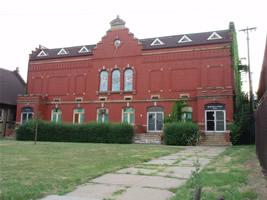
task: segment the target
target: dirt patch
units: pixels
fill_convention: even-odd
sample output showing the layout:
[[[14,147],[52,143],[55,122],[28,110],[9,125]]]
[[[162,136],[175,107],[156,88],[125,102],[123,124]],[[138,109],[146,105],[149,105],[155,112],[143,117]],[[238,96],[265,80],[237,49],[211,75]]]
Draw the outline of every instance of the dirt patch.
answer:
[[[256,156],[253,156],[253,158],[249,160],[245,163],[245,167],[250,171],[248,178],[249,185],[253,187],[255,192],[258,194],[259,200],[266,200],[267,198],[267,178],[264,178],[261,169],[258,159],[257,160]]]

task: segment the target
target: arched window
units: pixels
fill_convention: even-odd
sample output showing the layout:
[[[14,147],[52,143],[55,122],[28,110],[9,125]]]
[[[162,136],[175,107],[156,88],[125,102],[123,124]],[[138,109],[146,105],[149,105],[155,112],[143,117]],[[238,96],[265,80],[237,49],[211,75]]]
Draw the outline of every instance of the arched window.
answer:
[[[23,109],[22,107],[21,118],[21,122],[22,124],[32,119],[33,117],[33,109],[30,107],[24,107]]]
[[[132,124],[133,126],[134,122],[134,109],[132,108],[125,108],[123,109],[122,118],[122,122],[125,123]]]
[[[51,116],[51,121],[57,123],[63,122],[62,121],[62,113],[60,109],[56,108],[54,109],[52,109]]]
[[[133,89],[133,70],[131,69],[127,69],[126,71],[125,69],[124,76],[124,91],[132,91]]]
[[[104,108],[101,108],[97,110],[97,122],[102,123],[108,123],[109,119],[108,121],[108,110]]]
[[[108,91],[108,72],[106,71],[101,71],[100,74],[100,92],[104,92]]]
[[[82,108],[76,108],[75,110],[74,108],[73,117],[73,123],[79,124],[84,122],[84,109]]]
[[[120,91],[120,71],[118,70],[114,70],[112,73],[112,91]]]

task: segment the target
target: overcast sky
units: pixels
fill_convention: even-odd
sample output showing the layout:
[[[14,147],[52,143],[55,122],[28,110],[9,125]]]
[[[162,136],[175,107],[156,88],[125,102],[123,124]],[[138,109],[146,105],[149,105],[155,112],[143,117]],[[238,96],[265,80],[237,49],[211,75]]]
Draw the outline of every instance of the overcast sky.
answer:
[[[95,0],[91,1],[87,0],[2,0],[0,4],[0,68],[5,68],[13,71],[18,66],[22,76],[26,81],[28,62],[28,55],[40,44],[48,48],[65,47],[70,46],[90,44],[95,44],[100,41],[110,27],[109,22],[118,15],[126,21],[126,25],[135,36],[140,39],[150,37],[218,30],[227,29],[230,21],[234,22],[237,30],[248,27],[257,27],[256,31],[251,32],[251,66],[254,90],[258,89],[258,81],[263,59],[264,48],[266,40],[267,28],[267,20],[266,1],[262,0],[199,0],[146,0]],[[241,57],[247,57],[246,48],[246,38],[244,32],[238,32],[239,52]],[[247,61],[243,60],[244,65]]]

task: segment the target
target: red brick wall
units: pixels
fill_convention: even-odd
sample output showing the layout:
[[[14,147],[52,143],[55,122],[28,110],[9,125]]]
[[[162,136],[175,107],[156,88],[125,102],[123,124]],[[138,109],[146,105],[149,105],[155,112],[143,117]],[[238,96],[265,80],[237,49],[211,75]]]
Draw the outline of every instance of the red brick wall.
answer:
[[[101,108],[101,103],[98,102],[99,96],[106,96],[108,100],[104,105],[109,111],[109,117],[110,121],[115,122],[121,121],[121,116],[122,108],[127,107],[127,102],[123,100],[125,96],[133,96],[133,102],[128,103],[135,108],[135,124],[140,126],[137,127],[141,133],[145,128],[147,119],[146,113],[147,107],[155,105],[162,106],[166,116],[170,113],[173,102],[179,98],[181,94],[185,93],[191,95],[187,103],[193,107],[193,120],[201,125],[204,124],[204,105],[208,103],[222,103],[226,105],[227,121],[232,123],[233,117],[233,73],[231,65],[231,61],[230,50],[227,44],[218,44],[168,49],[148,50],[142,50],[142,46],[138,42],[127,29],[120,30],[108,31],[93,51],[93,55],[89,56],[44,60],[34,61],[30,61],[28,79],[28,91],[29,95],[39,95],[42,100],[38,100],[39,103],[29,103],[36,109],[41,109],[42,117],[49,121],[51,116],[51,111],[56,105],[50,102],[56,97],[60,97],[62,102],[59,106],[63,113],[62,117],[63,121],[72,122],[73,110],[77,105],[74,101],[76,97],[83,97],[84,103],[79,105],[85,109],[85,121],[95,121],[97,108]],[[121,72],[121,90],[123,87],[123,72],[127,67],[131,67],[134,71],[134,92],[128,92],[121,91],[117,93],[111,93],[111,72],[116,66]],[[106,69],[109,73],[109,91],[106,93],[99,93],[99,73],[102,69]],[[20,122],[20,110],[32,97],[19,97],[17,121]],[[114,39],[119,37],[122,42],[121,47],[115,48],[113,44]],[[160,101],[151,101],[151,95],[160,95]]]

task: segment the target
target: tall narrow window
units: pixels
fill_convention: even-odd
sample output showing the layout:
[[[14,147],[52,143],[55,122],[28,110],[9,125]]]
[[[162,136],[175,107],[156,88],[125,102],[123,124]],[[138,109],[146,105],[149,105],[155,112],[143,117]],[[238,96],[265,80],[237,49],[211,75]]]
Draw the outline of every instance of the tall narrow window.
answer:
[[[62,121],[62,113],[60,109],[59,109],[56,108],[52,110],[51,115],[51,121],[57,123],[61,123]]]
[[[182,111],[182,113],[181,117],[182,121],[192,121],[192,107],[183,107],[181,111]]]
[[[118,70],[114,70],[112,73],[112,91],[120,91],[120,71]]]
[[[21,122],[22,124],[32,119],[33,117],[33,111],[31,107],[24,107],[23,109],[22,107],[21,118]]]
[[[108,72],[106,71],[101,71],[100,76],[100,92],[107,92],[108,90]]]
[[[108,110],[104,108],[100,108],[102,109],[98,109],[97,114],[97,122],[102,123],[108,123]]]
[[[134,122],[134,109],[132,108],[125,108],[123,109],[122,122],[130,124],[132,124],[133,126]]]
[[[78,124],[83,123],[84,121],[84,109],[82,108],[76,108],[75,110],[74,108],[73,119],[73,123]]]
[[[125,69],[124,76],[124,91],[132,91],[133,89],[133,70],[131,69],[127,69],[126,71]]]

